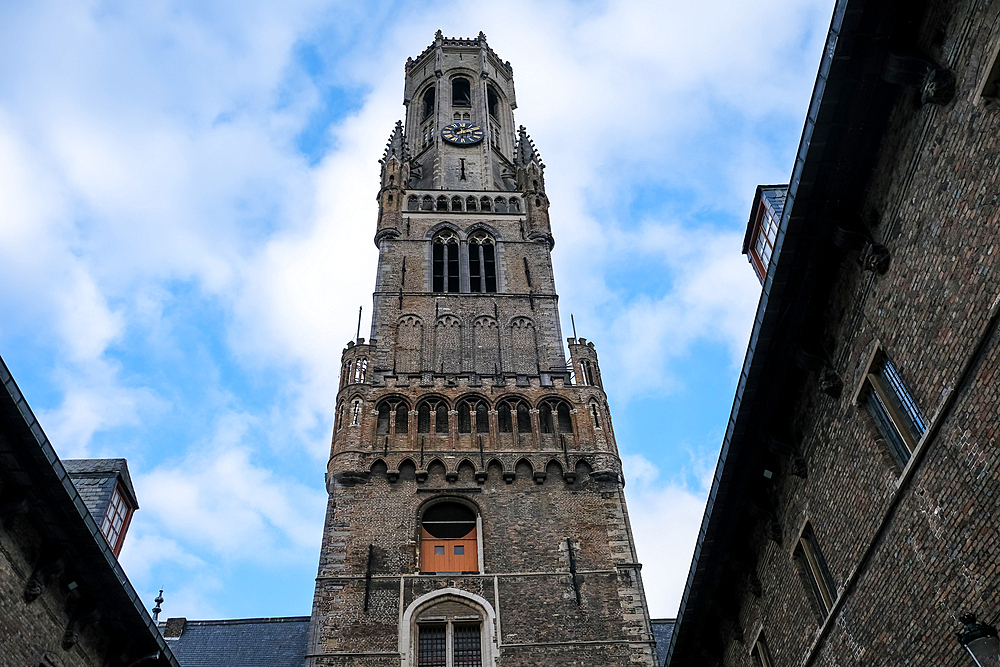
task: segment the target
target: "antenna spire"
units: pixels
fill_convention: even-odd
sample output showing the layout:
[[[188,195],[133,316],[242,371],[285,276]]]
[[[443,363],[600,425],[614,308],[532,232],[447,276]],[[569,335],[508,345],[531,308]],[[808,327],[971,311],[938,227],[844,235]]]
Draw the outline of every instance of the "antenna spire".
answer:
[[[158,622],[158,615],[162,610],[161,606],[164,601],[163,595],[163,589],[159,589],[159,595],[154,599],[155,605],[152,609],[153,615],[153,621],[154,623]]]
[[[357,330],[355,339],[356,343],[360,338],[360,331],[362,312],[362,306],[359,306],[359,310]]]
[[[576,330],[575,321],[573,314],[571,312],[571,324],[572,322],[573,336],[575,340],[577,338],[577,334]]]

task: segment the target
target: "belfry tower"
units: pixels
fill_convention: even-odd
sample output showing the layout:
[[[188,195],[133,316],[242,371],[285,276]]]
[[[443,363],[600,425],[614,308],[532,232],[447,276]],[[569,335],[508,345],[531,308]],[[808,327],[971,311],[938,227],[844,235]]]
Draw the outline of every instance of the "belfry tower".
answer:
[[[313,609],[307,666],[389,667],[652,666],[655,661],[649,618],[623,492],[624,483],[594,345],[583,339],[568,338],[569,364],[563,346],[550,253],[553,247],[542,161],[524,128],[515,128],[512,68],[490,49],[482,32],[476,39],[445,39],[439,30],[432,45],[405,66],[406,121],[395,126],[382,161],[376,241],[379,253],[370,340],[351,341],[344,352],[327,481],[329,499]]]

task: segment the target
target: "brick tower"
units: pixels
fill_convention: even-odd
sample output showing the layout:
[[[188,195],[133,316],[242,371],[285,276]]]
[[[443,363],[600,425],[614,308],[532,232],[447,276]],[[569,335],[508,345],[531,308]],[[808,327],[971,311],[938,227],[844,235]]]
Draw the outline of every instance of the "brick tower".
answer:
[[[351,341],[344,352],[327,481],[329,497],[312,617],[307,666],[510,667],[537,665],[600,667],[655,664],[650,624],[623,492],[624,483],[594,345],[583,339],[569,338],[570,364],[564,353],[550,253],[553,247],[541,159],[523,128],[515,129],[512,68],[490,49],[482,32],[476,39],[445,39],[439,30],[432,45],[405,65],[406,122],[396,124],[382,160],[376,243],[379,253],[370,340]]]

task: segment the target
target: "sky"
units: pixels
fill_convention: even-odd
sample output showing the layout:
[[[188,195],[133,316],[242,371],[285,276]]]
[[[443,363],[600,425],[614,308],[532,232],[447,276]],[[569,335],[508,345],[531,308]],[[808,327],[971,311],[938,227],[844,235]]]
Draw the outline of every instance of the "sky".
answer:
[[[359,305],[369,321],[375,274],[378,161],[396,120],[402,118],[403,63],[431,43],[436,29],[456,38],[486,33],[490,46],[513,66],[518,105],[514,119],[527,127],[545,161],[562,327],[596,343],[627,480],[626,495],[652,617],[676,615],[761,288],[740,248],[756,184],[787,182],[833,8],[833,0],[566,0],[485,2],[193,1],[41,1],[0,3],[0,352],[61,458],[127,457],[139,502],[120,560],[137,592],[149,603],[164,588],[163,615],[198,619],[310,614],[326,498],[324,483],[342,348],[354,336]]]

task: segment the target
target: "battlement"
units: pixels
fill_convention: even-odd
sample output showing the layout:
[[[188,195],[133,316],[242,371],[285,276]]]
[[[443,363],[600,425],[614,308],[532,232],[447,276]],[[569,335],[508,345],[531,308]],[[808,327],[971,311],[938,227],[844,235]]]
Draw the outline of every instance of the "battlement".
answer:
[[[494,62],[494,65],[501,69],[508,78],[513,76],[513,70],[509,61],[503,61],[488,44],[486,36],[482,31],[474,38],[444,37],[442,31],[438,30],[435,34],[435,41],[429,45],[415,58],[408,57],[404,67],[407,74],[415,67],[421,65],[423,60],[429,56],[438,46],[445,47],[463,47],[473,49],[483,48]]]

